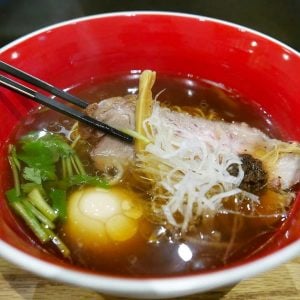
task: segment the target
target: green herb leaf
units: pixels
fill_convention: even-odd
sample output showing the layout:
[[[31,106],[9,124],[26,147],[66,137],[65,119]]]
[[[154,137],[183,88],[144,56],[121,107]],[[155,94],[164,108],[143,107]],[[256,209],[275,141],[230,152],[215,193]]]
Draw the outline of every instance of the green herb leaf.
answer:
[[[73,154],[74,152],[70,145],[65,141],[63,137],[57,134],[52,134],[41,131],[39,132],[33,132],[21,138],[21,151],[18,155],[18,158],[24,162],[25,162],[28,168],[24,168],[23,176],[25,179],[39,184],[43,181],[48,180],[56,180],[56,174],[55,163],[62,157],[67,157]]]
[[[52,207],[54,210],[58,215],[60,220],[64,221],[66,219],[67,215],[67,200],[66,191],[61,189],[51,188],[49,195],[50,198],[52,203]]]
[[[14,188],[11,189],[7,191],[6,192],[6,196],[9,202],[11,203],[15,202],[20,201],[21,198],[19,197],[16,189]]]
[[[66,190],[71,187],[73,186],[82,185],[89,185],[104,188],[109,188],[109,184],[104,180],[101,178],[96,176],[84,175],[78,174],[80,175],[73,175],[62,180],[54,181],[49,181],[45,183],[45,186],[46,190],[53,189],[51,188]]]
[[[25,167],[23,171],[23,176],[25,180],[31,181],[37,184],[41,184],[42,181],[41,172],[39,169],[33,168]]]
[[[46,148],[50,149],[55,153],[62,156],[67,156],[73,154],[74,152],[73,148],[69,145],[61,135],[57,134],[48,133],[44,131],[39,131],[41,132],[33,132],[21,138],[21,143],[25,144],[32,143],[37,143],[41,145]]]
[[[58,155],[51,150],[45,147],[37,142],[31,142],[23,145],[22,150],[18,155],[19,159],[26,163],[29,168],[32,168],[40,171],[41,180],[56,180],[55,167],[55,162],[59,159]],[[25,174],[23,173],[24,178],[27,179]]]
[[[108,187],[108,183],[100,177],[87,175],[83,175],[79,174],[81,175],[74,175],[66,179],[66,183],[68,186],[69,187],[76,185],[80,185],[85,184],[99,187],[106,188]]]

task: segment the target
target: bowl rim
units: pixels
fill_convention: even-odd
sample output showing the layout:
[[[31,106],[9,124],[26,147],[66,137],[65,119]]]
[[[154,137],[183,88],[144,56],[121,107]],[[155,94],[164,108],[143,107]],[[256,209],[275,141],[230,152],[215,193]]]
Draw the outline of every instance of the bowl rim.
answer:
[[[188,13],[174,12],[168,11],[144,10],[132,11],[126,11],[96,14],[75,18],[60,22],[50,25],[42,27],[20,37],[5,45],[0,48],[0,54],[5,51],[14,46],[20,43],[41,33],[49,31],[67,25],[74,24],[100,18],[105,18],[121,16],[134,17],[139,15],[170,16],[174,16],[186,18],[196,19],[200,21],[209,21],[221,24],[238,29],[243,32],[249,32],[264,38],[282,47],[300,57],[300,52],[290,46],[279,40],[273,37],[261,32],[243,25],[238,24],[230,21],[221,20],[221,19]]]
[[[247,262],[237,266],[233,266],[226,269],[213,271],[209,273],[172,276],[171,278],[164,277],[160,278],[128,278],[99,274],[88,273],[78,270],[71,270],[45,261],[34,257],[21,251],[0,239],[0,256],[21,268],[45,278],[96,290],[102,292],[122,296],[126,295],[144,298],[166,298],[182,296],[189,294],[207,291],[216,288],[232,284],[255,275],[271,269],[299,255],[300,255],[300,240],[295,241],[289,245],[275,252],[250,262]],[[196,19],[200,21],[209,21],[220,24],[259,36],[276,44],[300,58],[300,52],[278,40],[263,33],[235,23],[221,20],[215,18],[192,14],[163,11],[129,11],[98,14],[76,18],[41,28],[23,36],[0,48],[0,54],[21,43],[44,32],[68,25],[101,18],[120,17],[118,16],[132,17],[145,15],[150,16],[169,16]]]
[[[34,257],[19,250],[0,240],[0,255],[8,261],[32,273],[48,279],[92,289],[97,291],[120,296],[129,295],[137,297],[153,299],[157,297],[162,298],[178,297],[190,294],[202,292],[234,284],[240,281],[256,275],[276,267],[297,256],[300,252],[300,241],[295,242],[270,255],[265,256],[254,261],[226,269],[204,274],[195,274],[165,278],[125,278],[99,274],[92,274],[71,270],[42,260]]]

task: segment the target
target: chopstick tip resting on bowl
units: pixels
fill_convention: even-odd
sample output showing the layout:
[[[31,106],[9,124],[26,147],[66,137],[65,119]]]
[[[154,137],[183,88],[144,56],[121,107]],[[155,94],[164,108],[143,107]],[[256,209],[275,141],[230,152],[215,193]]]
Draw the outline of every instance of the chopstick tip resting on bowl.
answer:
[[[122,131],[90,117],[83,112],[75,109],[53,99],[8,77],[0,74],[0,85],[7,88],[32,100],[68,116],[79,121],[104,132],[122,140],[131,143],[133,142],[133,137]],[[0,70],[21,80],[37,87],[81,108],[87,108],[88,103],[77,97],[33,76],[2,61],[0,61]]]

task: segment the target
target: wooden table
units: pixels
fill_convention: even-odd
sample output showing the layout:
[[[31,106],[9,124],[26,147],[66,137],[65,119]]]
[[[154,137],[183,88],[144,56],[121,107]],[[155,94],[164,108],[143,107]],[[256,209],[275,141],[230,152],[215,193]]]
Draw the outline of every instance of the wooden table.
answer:
[[[254,299],[275,300],[282,300],[300,299],[300,257],[294,260],[266,273],[254,278],[242,281],[230,290],[222,289],[216,291],[194,296],[181,298],[181,299],[192,300],[235,299],[245,299],[250,300]],[[71,300],[76,299],[84,300],[88,299],[103,300],[117,300],[121,298],[101,295],[95,292],[81,288],[70,286],[60,283],[52,282],[38,277],[20,269],[1,259],[0,260],[0,299],[10,300],[19,299],[24,299],[28,300],[32,299]]]

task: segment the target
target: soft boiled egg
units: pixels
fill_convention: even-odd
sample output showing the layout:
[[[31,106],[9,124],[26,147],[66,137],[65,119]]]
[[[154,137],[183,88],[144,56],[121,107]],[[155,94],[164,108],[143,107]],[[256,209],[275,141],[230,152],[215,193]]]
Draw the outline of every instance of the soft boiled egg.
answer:
[[[68,203],[68,216],[64,227],[64,231],[69,237],[71,243],[77,243],[80,247],[93,249],[98,247],[105,248],[111,245],[124,242],[133,238],[138,231],[139,221],[142,216],[142,210],[138,196],[134,193],[118,187],[113,187],[109,189],[105,189],[96,187],[88,187],[79,189],[71,194]]]

